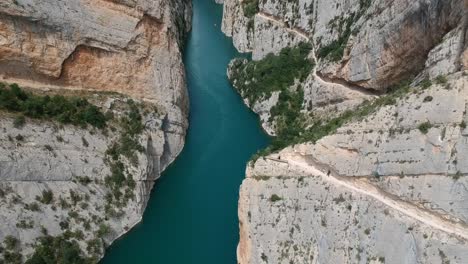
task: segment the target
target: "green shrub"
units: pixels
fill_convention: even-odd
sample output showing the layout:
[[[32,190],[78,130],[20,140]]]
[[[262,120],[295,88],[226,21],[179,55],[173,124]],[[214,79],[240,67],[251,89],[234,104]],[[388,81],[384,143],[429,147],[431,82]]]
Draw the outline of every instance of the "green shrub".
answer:
[[[40,207],[39,204],[38,204],[34,202],[30,204],[25,204],[25,209],[32,211],[40,211]]]
[[[44,204],[48,204],[52,203],[53,199],[53,192],[50,190],[43,190],[42,193],[42,197],[36,196],[36,200],[37,200]]]
[[[452,176],[455,181],[456,181],[462,177],[462,173],[459,171],[458,171]]]
[[[379,97],[372,101],[366,101],[355,109],[346,111],[336,117],[328,119],[321,119],[317,120],[309,127],[305,128],[303,124],[293,123],[289,126],[289,130],[285,130],[287,135],[280,134],[272,139],[272,144],[268,147],[260,151],[251,158],[255,161],[259,156],[264,156],[290,145],[306,142],[310,142],[315,143],[320,139],[335,132],[345,124],[353,120],[359,120],[364,118],[375,112],[378,109],[387,105],[395,104],[397,99],[404,96],[410,92],[409,82],[405,81],[387,90],[388,94]]]
[[[431,122],[425,122],[421,124],[418,127],[418,129],[422,132],[420,133],[427,134],[429,130],[432,126],[430,123]]]
[[[5,248],[8,250],[13,250],[18,246],[19,242],[19,240],[15,237],[11,235],[7,235],[4,240]]]
[[[85,257],[83,257],[83,253],[80,248],[76,241],[72,241],[67,239],[63,236],[54,237],[50,236],[45,236],[38,239],[39,241],[31,258],[26,261],[26,264],[47,264],[51,263],[72,264],[84,264],[89,263]]]
[[[84,126],[88,124],[98,128],[103,128],[107,120],[104,114],[95,106],[89,103],[86,99],[75,97],[68,98],[60,95],[48,96],[35,95],[24,91],[15,84],[11,84],[8,90],[4,85],[0,85],[0,109],[23,114],[28,117],[38,119],[42,118],[53,119],[62,123]],[[24,117],[22,114],[14,124],[18,125],[24,124]]]
[[[272,142],[272,146],[268,149],[279,149],[288,145],[288,143],[298,138],[303,130],[303,117],[300,112],[304,98],[302,87],[290,88],[296,80],[304,81],[311,71],[314,65],[308,58],[312,48],[310,44],[306,43],[300,43],[296,47],[290,48],[284,48],[278,55],[270,54],[260,61],[251,61],[246,63],[239,60],[235,61],[231,69],[231,80],[244,98],[247,98],[251,105],[263,98],[267,98],[271,96],[273,92],[279,92],[278,103],[270,110],[271,116],[270,122],[276,121],[276,136]]]
[[[464,120],[460,123],[460,127],[461,129],[465,129],[467,126],[466,122]]]
[[[243,2],[242,0],[242,4],[244,15],[244,16],[249,18],[253,18],[253,16],[259,12],[259,6],[258,8],[259,2],[258,0],[244,0]]]
[[[433,97],[431,96],[426,96],[423,101],[424,102],[431,102],[433,99]]]
[[[82,184],[83,185],[87,185],[92,182],[91,178],[90,178],[87,176],[78,176],[76,177],[78,181],[78,182]]]
[[[444,75],[441,75],[437,76],[435,80],[437,84],[445,84],[449,81],[447,79]]]
[[[342,59],[344,54],[345,49],[351,35],[355,34],[358,32],[353,32],[352,28],[353,24],[357,22],[365,13],[372,3],[372,0],[359,0],[359,8],[357,12],[352,12],[349,16],[345,17],[336,17],[331,21],[329,26],[333,29],[338,30],[338,39],[331,42],[327,45],[321,47],[317,52],[317,56],[320,58],[327,58],[333,61],[338,61]]]
[[[23,219],[21,220],[20,221],[16,223],[16,227],[22,229],[32,229],[34,226],[34,221],[31,220],[27,221]]]
[[[276,202],[281,200],[284,199],[275,194],[271,195],[271,196],[269,200],[272,202]]]
[[[107,235],[111,233],[111,229],[110,226],[102,223],[99,226],[99,228],[97,232],[97,236],[101,238],[106,236]]]
[[[432,81],[430,79],[426,78],[422,80],[420,84],[420,86],[424,89],[426,89],[430,87],[431,85],[432,87]]]
[[[5,263],[12,264],[21,264],[22,262],[22,256],[20,253],[16,252],[5,251],[3,254],[3,255],[5,262]]]
[[[303,81],[309,74],[313,67],[313,62],[307,58],[313,46],[308,43],[301,43],[293,48],[285,48],[277,55],[270,53],[263,59],[259,61],[251,61],[244,64],[239,60],[235,62],[231,70],[231,81],[235,83],[235,87],[240,91],[243,97],[248,99],[251,104],[255,103],[259,98],[271,96],[271,93],[275,91],[285,91],[293,84],[296,79]]]

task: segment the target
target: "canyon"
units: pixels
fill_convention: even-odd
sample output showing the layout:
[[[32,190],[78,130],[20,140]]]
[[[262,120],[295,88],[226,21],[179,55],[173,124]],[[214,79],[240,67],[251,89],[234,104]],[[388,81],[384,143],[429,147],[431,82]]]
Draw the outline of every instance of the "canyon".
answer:
[[[0,161],[0,263],[237,263],[273,263],[466,263],[468,251],[468,166],[465,161],[468,154],[467,102],[468,93],[468,2],[463,0],[241,0],[92,0],[58,1],[10,0],[0,3]]]

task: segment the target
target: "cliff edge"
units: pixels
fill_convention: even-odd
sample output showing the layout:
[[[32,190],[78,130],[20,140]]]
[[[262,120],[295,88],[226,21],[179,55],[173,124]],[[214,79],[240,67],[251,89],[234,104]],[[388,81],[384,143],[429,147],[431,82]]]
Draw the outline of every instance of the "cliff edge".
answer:
[[[241,187],[239,203],[240,239],[237,254],[239,263],[464,263],[468,246],[468,213],[463,205],[467,202],[466,135],[466,110],[468,79],[467,2],[459,0],[383,1],[317,1],[224,0],[223,30],[232,40],[239,51],[252,53],[252,61],[237,58],[229,65],[228,76],[249,107],[259,115],[265,131],[273,136],[273,145],[257,154],[247,167],[247,176]]]
[[[103,255],[106,247],[140,221],[155,181],[182,150],[188,125],[188,98],[181,52],[186,34],[191,28],[191,2],[186,0],[171,1],[159,0],[95,0],[49,1],[9,0],[0,2],[0,125],[3,132],[0,137],[0,236],[2,255],[0,263],[36,263],[72,261],[76,263],[96,263]]]

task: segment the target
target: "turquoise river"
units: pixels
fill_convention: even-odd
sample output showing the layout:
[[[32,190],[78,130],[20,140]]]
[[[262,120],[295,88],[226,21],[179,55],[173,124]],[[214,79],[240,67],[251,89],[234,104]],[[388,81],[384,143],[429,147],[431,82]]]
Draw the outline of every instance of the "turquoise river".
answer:
[[[228,82],[226,75],[227,65],[231,59],[239,55],[234,48],[230,39],[226,38],[221,31],[222,6],[215,4],[213,0],[193,0],[193,29],[188,38],[184,53],[184,60],[186,68],[191,111],[189,120],[190,124],[185,147],[181,154],[156,183],[142,222],[110,247],[102,263],[107,264],[137,264],[144,263],[167,264],[236,264],[236,248],[239,237],[238,232],[237,206],[239,187],[245,175],[245,165],[254,152],[268,145],[268,138],[261,130],[257,117],[243,104],[241,99]]]

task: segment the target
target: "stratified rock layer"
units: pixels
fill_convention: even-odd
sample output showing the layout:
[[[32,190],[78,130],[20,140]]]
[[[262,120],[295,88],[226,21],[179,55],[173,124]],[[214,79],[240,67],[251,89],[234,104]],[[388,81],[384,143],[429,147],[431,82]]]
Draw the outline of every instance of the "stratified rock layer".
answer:
[[[354,111],[363,101],[385,96],[386,92],[403,80],[412,81],[408,93],[388,102],[367,116],[357,116],[333,133],[317,141],[295,145],[252,162],[247,168],[247,176],[241,187],[239,203],[240,239],[237,254],[240,263],[464,263],[468,250],[468,213],[464,205],[468,200],[466,160],[468,156],[466,104],[468,100],[467,55],[467,2],[458,0],[446,1],[429,0],[423,1],[309,1],[259,1],[257,13],[250,18],[244,16],[243,1],[225,0],[223,29],[241,52],[251,51],[254,60],[261,60],[269,53],[278,54],[283,48],[296,46],[300,42],[309,42],[315,47],[309,56],[317,65],[305,80],[295,84],[303,89],[304,95],[301,113],[325,122],[331,117],[336,117],[348,110]],[[261,116],[262,125],[269,134],[275,135],[275,124],[269,113],[276,104],[278,93],[270,97],[246,103]]]
[[[24,262],[34,250],[37,238],[45,235],[58,236],[67,231],[78,235],[75,239],[87,257],[93,256],[98,259],[104,254],[104,248],[140,221],[154,183],[164,169],[173,161],[183,148],[188,121],[188,98],[181,52],[185,36],[191,25],[191,2],[186,0],[169,1],[161,0],[89,0],[55,1],[10,0],[0,2],[0,82],[17,83],[35,93],[60,94],[86,97],[103,111],[111,113],[117,118],[104,130],[77,127],[70,125],[64,126],[52,121],[27,119],[23,128],[14,123],[18,116],[1,112],[0,161],[0,219],[3,224],[0,230],[0,242],[10,235],[20,240],[14,251],[22,254]],[[118,119],[130,111],[123,106],[134,101],[139,105],[144,129],[137,139],[144,150],[137,152],[137,159],[133,160],[120,156],[125,168],[124,174],[136,183],[132,194],[122,193],[129,202],[120,208],[108,208],[112,201],[106,178],[111,175],[114,165],[109,158],[109,150],[121,137]],[[51,191],[54,198],[51,203],[43,204],[39,201],[43,191]]]

